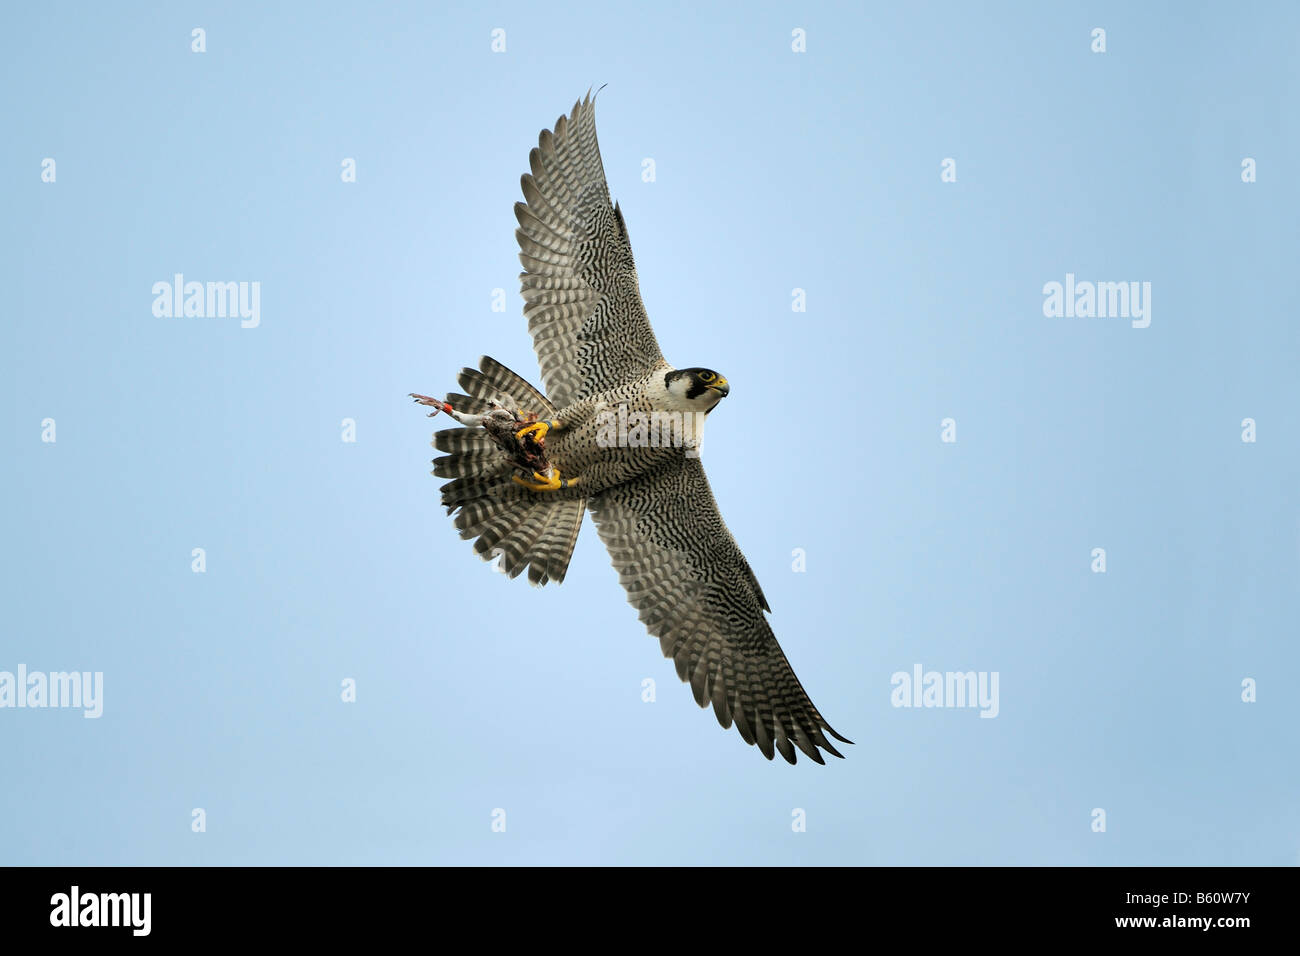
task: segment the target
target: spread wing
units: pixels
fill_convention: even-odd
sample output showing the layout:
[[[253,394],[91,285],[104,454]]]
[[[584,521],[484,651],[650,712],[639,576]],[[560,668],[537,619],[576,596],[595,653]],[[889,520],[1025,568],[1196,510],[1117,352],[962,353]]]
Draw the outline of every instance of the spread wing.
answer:
[[[587,502],[627,594],[650,633],[660,639],[664,655],[674,659],[679,678],[690,683],[699,706],[713,705],[718,722],[726,729],[734,721],[743,739],[771,759],[776,748],[790,764],[796,761],[794,745],[818,763],[825,763],[817,747],[841,757],[821,731],[847,743],[821,716],[798,681],[763,613],[770,610],[752,570],[722,520],[699,459],[680,455],[665,460],[663,466],[630,482],[599,493]]]
[[[639,380],[654,367],[665,364],[640,298],[638,279],[623,217],[617,205],[611,207],[596,135],[593,102],[590,94],[567,117],[560,116],[553,131],[541,131],[538,147],[529,152],[531,171],[520,179],[526,203],[515,203],[521,264],[521,291],[526,303],[525,312],[549,400],[558,408],[609,388]]]

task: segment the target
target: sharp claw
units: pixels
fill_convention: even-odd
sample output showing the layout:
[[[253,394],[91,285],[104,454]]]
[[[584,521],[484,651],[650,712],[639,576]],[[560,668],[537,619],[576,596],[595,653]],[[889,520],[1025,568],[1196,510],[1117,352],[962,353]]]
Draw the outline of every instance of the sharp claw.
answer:
[[[575,487],[578,483],[581,477],[576,477],[572,479],[562,479],[558,468],[552,468],[552,475],[548,478],[535,471],[532,476],[535,481],[530,481],[517,475],[511,475],[512,481],[532,491],[539,492],[553,491]]]
[[[527,435],[532,435],[534,440],[540,444],[550,430],[550,425],[544,421],[539,421],[528,425],[516,432],[516,436],[521,442]]]

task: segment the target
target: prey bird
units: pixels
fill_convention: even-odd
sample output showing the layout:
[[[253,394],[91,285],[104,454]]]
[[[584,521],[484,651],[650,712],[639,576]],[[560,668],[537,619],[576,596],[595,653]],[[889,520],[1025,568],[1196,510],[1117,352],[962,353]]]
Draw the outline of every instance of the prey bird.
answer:
[[[842,757],[826,736],[851,744],[828,725],[800,684],[767,622],[769,605],[747,560],[723,522],[699,458],[699,425],[729,392],[728,380],[710,368],[675,368],[664,359],[643,306],[624,217],[618,204],[611,205],[596,134],[591,92],[549,130],[542,130],[521,181],[525,202],[515,203],[524,309],[546,393],[488,356],[458,376],[462,390],[441,400],[412,394],[417,401],[453,418],[461,427],[436,431],[433,475],[450,480],[441,487],[442,502],[463,539],[475,539],[474,550],[513,577],[525,570],[534,586],[563,581],[585,512],[589,510],[630,601],[702,708],[711,704],[723,729],[734,724],[745,742],[795,764],[796,748],[820,764],[823,751]]]

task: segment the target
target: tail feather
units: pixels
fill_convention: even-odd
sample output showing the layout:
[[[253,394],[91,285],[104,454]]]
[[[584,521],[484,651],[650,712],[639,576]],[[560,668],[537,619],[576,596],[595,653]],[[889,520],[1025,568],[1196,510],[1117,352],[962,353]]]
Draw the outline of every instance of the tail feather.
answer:
[[[522,500],[528,492],[509,481],[510,468],[496,463],[487,463],[477,468],[473,467],[473,460],[455,457],[456,468],[473,469],[466,477],[456,478],[441,487],[442,503],[450,511],[466,502],[489,496]]]
[[[511,578],[515,577],[528,566],[528,557],[532,548],[545,528],[547,522],[551,516],[549,508],[532,508],[514,528],[503,538],[498,547],[502,554],[500,568]]]
[[[587,502],[582,498],[556,498],[524,489],[510,481],[512,465],[482,428],[454,428],[436,432],[432,445],[447,455],[434,459],[433,475],[451,480],[441,487],[442,499],[462,539],[475,539],[474,550],[487,561],[501,556],[501,570],[513,578],[527,568],[530,582],[538,586],[564,580]],[[489,357],[482,357],[479,370],[465,368],[457,379],[465,394],[452,393],[445,400],[457,410],[473,415],[486,410],[490,401],[553,418],[556,408],[523,378]]]
[[[529,571],[530,582],[539,587],[551,579],[560,584],[563,580],[580,530],[586,502],[581,498],[557,503],[552,516],[532,550],[543,559],[540,566],[535,561]]]
[[[472,450],[457,455],[435,458],[433,462],[433,475],[442,478],[467,478],[481,476],[490,470],[506,469],[500,461],[500,452],[495,448],[482,450]]]
[[[480,499],[466,503],[455,517],[454,524],[459,531],[462,539],[470,539],[478,536],[485,527],[498,505],[493,499]]]
[[[502,511],[489,518],[474,543],[474,551],[486,560],[494,559],[501,550],[499,546],[501,541],[514,531],[520,522],[520,515],[512,511]]]
[[[487,433],[481,428],[458,427],[439,431],[434,434],[432,445],[438,450],[454,454],[485,453],[493,453],[500,454],[500,450]]]
[[[515,405],[525,410],[535,411],[541,416],[551,416],[557,410],[537,389],[520,376],[490,357],[484,355],[480,360],[480,369],[464,368],[458,378],[458,382],[468,395],[458,396],[463,403],[467,400],[479,403],[481,407],[465,408],[470,413],[482,412],[488,399],[495,399],[508,406]],[[447,400],[455,408],[462,410],[450,396]]]

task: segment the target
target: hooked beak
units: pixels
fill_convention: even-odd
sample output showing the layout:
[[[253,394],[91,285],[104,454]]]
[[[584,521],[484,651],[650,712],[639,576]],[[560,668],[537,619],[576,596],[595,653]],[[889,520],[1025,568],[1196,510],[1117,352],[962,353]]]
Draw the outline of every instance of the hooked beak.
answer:
[[[710,389],[719,392],[722,397],[729,395],[729,385],[726,379],[720,378],[713,383],[707,386]]]

